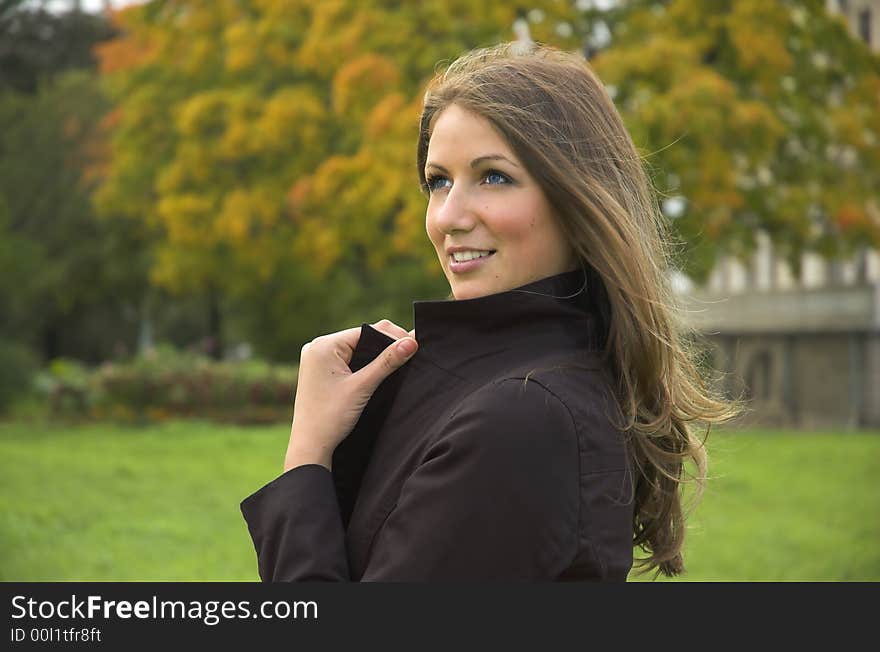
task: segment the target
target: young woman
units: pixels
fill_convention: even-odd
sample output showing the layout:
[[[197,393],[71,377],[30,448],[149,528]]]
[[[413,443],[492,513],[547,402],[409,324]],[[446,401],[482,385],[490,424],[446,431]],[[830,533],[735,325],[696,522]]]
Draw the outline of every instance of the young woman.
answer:
[[[634,546],[647,554],[636,563],[669,575],[681,574],[684,525],[681,492],[689,459],[700,483],[706,472],[706,453],[691,424],[719,422],[732,415],[732,406],[710,395],[698,373],[671,305],[662,221],[636,149],[603,86],[582,58],[538,45],[524,52],[510,44],[467,53],[433,81],[425,96],[417,154],[419,175],[428,198],[426,228],[455,300],[414,302],[414,332],[385,321],[320,337],[303,348],[290,438],[283,474],[243,501],[241,507],[255,545],[263,581],[625,580],[633,564]]]

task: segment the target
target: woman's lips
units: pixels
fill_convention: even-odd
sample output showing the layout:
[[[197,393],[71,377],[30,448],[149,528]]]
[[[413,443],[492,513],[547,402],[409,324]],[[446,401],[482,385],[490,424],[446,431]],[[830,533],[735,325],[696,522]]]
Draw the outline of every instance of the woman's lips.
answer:
[[[495,252],[493,252],[488,255],[462,262],[456,262],[452,256],[449,257],[449,268],[452,273],[459,274],[470,272],[477,269],[486,263],[493,257]]]

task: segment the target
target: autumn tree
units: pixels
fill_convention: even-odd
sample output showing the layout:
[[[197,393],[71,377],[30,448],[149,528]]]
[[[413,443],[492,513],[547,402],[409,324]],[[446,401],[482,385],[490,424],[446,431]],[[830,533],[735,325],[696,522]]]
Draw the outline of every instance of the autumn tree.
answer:
[[[848,255],[861,246],[880,246],[880,79],[880,59],[849,34],[842,18],[830,15],[820,0],[798,1],[727,0],[709,3],[692,0],[631,0],[597,16],[588,36],[595,37],[600,21],[607,37],[593,49],[592,63],[608,85],[654,176],[654,183],[663,198],[673,229],[683,244],[678,264],[698,278],[706,276],[720,251],[745,256],[753,249],[757,230],[766,231],[797,273],[801,253],[809,249],[830,256]]]
[[[108,87],[117,102],[113,155],[97,205],[104,211],[117,212],[160,228],[163,236],[153,271],[154,282],[183,293],[215,295],[215,310],[231,309],[264,353],[290,358],[302,343],[323,331],[386,316],[409,323],[412,298],[442,297],[445,287],[424,233],[424,198],[420,195],[414,164],[420,94],[437,63],[472,47],[510,39],[518,11],[509,3],[352,1],[280,0],[156,0],[119,11],[115,21],[125,35],[98,50]],[[533,35],[569,48],[577,44],[553,32],[553,25],[574,11],[561,2],[535,2],[549,18]]]

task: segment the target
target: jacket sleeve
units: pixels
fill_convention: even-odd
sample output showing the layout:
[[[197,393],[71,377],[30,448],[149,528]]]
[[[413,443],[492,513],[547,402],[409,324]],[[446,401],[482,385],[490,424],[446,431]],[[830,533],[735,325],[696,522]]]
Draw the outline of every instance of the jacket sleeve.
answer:
[[[260,579],[265,582],[300,581],[346,581],[349,575],[343,527],[331,473],[326,467],[316,464],[308,464],[291,469],[243,500],[240,507],[256,550]]]
[[[506,378],[471,395],[451,418],[418,467],[403,485],[398,502],[376,534],[362,581],[544,581],[556,578],[576,556],[579,510],[579,457],[576,431],[568,408],[538,382]],[[256,548],[261,578],[265,581],[348,580],[344,535],[330,472],[322,466],[310,465],[294,468],[241,503]]]

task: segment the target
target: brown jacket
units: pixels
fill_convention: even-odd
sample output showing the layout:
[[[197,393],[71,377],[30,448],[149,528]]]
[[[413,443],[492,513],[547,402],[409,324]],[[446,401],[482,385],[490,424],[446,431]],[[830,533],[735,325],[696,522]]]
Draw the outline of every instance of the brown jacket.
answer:
[[[632,564],[632,483],[623,436],[609,421],[614,413],[608,374],[602,364],[600,350],[605,331],[594,290],[595,278],[579,270],[544,279],[514,290],[470,300],[414,302],[415,328],[420,347],[414,357],[379,386],[351,434],[334,452],[332,473],[318,464],[294,467],[241,502],[241,509],[256,549],[262,581],[624,581]],[[350,366],[355,371],[376,357],[391,340],[365,324]]]

